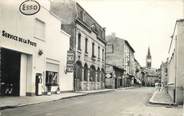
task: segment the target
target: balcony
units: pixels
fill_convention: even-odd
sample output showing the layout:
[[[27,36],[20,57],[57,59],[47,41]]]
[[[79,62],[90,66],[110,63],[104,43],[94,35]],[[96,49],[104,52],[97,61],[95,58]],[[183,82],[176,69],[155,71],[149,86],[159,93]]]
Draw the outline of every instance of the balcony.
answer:
[[[96,56],[94,55],[92,55],[91,59],[94,61],[96,61]]]

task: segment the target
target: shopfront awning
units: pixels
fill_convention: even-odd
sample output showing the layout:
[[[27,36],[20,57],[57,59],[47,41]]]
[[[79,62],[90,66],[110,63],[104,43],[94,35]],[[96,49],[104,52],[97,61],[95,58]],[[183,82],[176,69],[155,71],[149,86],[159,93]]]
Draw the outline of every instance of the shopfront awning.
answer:
[[[136,78],[135,79],[138,84],[142,84],[143,83],[139,80],[141,79]]]

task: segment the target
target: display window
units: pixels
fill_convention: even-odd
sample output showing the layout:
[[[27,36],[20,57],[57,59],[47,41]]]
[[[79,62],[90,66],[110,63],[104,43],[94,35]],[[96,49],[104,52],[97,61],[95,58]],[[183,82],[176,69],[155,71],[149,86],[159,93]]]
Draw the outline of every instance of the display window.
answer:
[[[58,84],[58,72],[48,71],[46,71],[46,85],[49,86],[57,86]]]

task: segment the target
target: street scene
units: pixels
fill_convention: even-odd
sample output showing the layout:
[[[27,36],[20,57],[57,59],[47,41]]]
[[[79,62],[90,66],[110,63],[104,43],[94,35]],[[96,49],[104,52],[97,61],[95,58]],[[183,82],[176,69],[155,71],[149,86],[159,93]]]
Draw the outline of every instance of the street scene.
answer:
[[[92,116],[184,116],[184,38],[184,0],[110,0],[106,1],[102,0],[7,0],[0,2],[0,116]]]

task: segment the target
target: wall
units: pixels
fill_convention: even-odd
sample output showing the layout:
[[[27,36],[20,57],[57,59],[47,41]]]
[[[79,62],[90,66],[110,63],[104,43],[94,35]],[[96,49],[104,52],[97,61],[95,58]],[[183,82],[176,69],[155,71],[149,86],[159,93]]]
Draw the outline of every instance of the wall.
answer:
[[[112,64],[122,68],[125,66],[123,66],[124,64],[124,48],[125,44],[124,40],[119,38],[115,37],[115,35],[111,35],[106,37],[107,41],[106,52],[107,50],[106,55],[106,63],[108,64]],[[110,53],[107,51],[111,51],[110,48],[113,51]],[[113,46],[111,48],[108,46],[111,45]]]
[[[179,104],[183,103],[183,91],[184,79],[183,74],[184,70],[184,59],[183,61],[184,55],[184,27],[183,29],[184,24],[182,20],[178,20],[177,22],[176,20],[176,29],[174,30],[173,39],[171,42],[171,45],[169,55],[170,60],[168,66],[168,78],[169,92],[172,97],[173,98],[174,98],[172,94],[173,94],[173,91],[176,87],[176,99],[175,99],[177,104]],[[175,84],[177,85],[174,85]]]
[[[176,78],[177,78],[176,83],[177,89],[176,88],[177,97],[176,95],[177,101],[178,103],[182,103],[183,101],[183,91],[184,79],[183,75],[184,71],[184,22],[182,21],[180,22],[178,22],[177,29],[177,35],[176,50],[176,55],[177,53],[176,60]]]
[[[106,50],[105,49],[105,44],[98,40],[96,34],[92,32],[92,33],[87,32],[86,30],[79,25],[75,26],[77,27],[76,32],[76,49],[75,47],[76,51],[75,50],[76,57],[76,61],[78,60],[82,61],[82,63],[83,67],[86,62],[88,65],[88,69],[92,63],[95,67],[97,71],[98,66],[100,69],[105,66],[105,60],[106,59],[102,60],[102,55],[106,56],[105,55],[105,50],[103,55],[102,53],[102,49]],[[82,34],[81,35],[81,50],[78,50],[78,38],[77,40],[78,36],[78,33]],[[94,54],[96,57],[94,62],[92,59],[92,45],[93,41],[95,44]],[[89,39],[88,40],[88,51],[87,49],[88,53],[86,55],[85,50],[85,38]],[[98,46],[100,46],[100,57],[98,60]]]
[[[59,21],[56,17],[50,16],[52,15],[48,12],[44,12],[48,15],[43,15],[43,13],[38,16],[40,16],[39,18],[43,20],[47,23],[46,28],[46,47],[47,45],[46,52],[46,59],[48,59],[56,62],[56,64],[59,64],[59,81],[60,89],[63,91],[72,91],[73,89],[73,73],[71,73],[65,74],[66,68],[67,56],[67,52],[69,49],[69,47],[70,35],[69,35],[65,32],[61,30],[61,24],[60,19]]]

